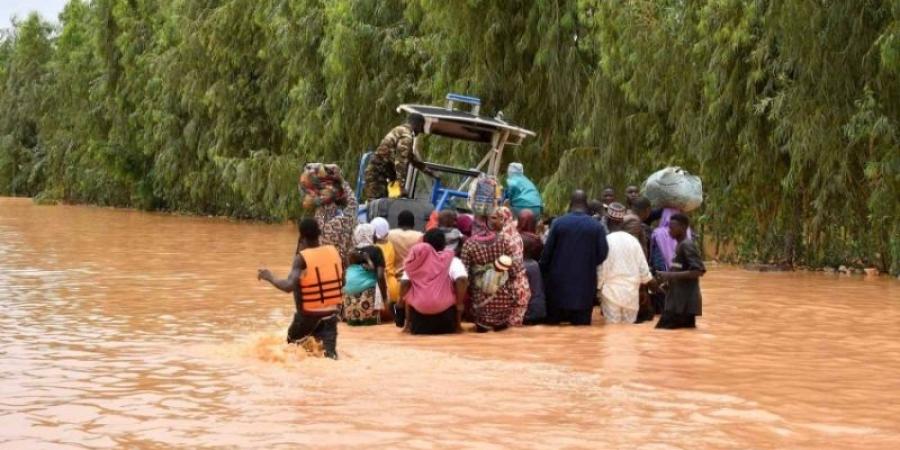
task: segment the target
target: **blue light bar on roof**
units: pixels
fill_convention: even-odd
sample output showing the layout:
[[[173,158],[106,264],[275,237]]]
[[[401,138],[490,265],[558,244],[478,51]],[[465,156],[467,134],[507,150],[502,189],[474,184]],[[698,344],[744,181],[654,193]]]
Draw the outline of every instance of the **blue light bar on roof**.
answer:
[[[448,93],[446,96],[446,100],[448,101],[464,103],[475,106],[480,106],[481,102],[479,98],[475,97],[458,94],[452,93]]]
[[[447,103],[447,109],[454,110],[454,103],[463,103],[467,104],[471,106],[471,114],[477,116],[480,111],[480,106],[481,102],[479,98],[457,94],[452,93],[448,93],[446,97]]]

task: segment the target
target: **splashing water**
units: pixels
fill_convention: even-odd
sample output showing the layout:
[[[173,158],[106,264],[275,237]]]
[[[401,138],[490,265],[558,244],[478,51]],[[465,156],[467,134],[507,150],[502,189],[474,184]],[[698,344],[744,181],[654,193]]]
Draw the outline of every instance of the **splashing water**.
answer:
[[[263,333],[252,335],[246,344],[245,355],[265,362],[287,364],[300,362],[310,357],[324,358],[324,348],[315,338],[306,338],[297,343],[289,344],[285,342],[284,333],[281,333]]]

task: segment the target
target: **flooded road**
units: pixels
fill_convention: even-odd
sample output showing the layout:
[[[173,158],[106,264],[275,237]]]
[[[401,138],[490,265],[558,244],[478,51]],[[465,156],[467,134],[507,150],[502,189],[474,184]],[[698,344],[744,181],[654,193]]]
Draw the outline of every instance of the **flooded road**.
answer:
[[[716,267],[702,280],[705,310],[697,331],[658,331],[647,325],[514,329],[499,334],[422,337],[405,336],[392,326],[339,329],[339,362],[308,357],[281,344],[293,307],[291,297],[255,280],[257,267],[264,264],[282,275],[288,270],[297,235],[293,226],[252,224],[86,207],[32,205],[29,199],[0,199],[0,448],[326,447],[485,448],[896,448],[900,439],[900,281],[809,273],[763,274]]]

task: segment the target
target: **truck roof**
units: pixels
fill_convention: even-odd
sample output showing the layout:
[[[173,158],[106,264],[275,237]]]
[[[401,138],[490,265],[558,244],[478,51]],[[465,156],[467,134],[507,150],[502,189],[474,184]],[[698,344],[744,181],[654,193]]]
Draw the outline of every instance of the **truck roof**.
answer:
[[[498,118],[493,118],[476,115],[468,112],[436,106],[411,104],[402,104],[397,108],[397,112],[404,112],[408,114],[421,114],[426,120],[425,133],[438,135],[450,138],[482,143],[491,143],[497,133],[508,130],[509,134],[506,144],[513,145],[518,145],[527,137],[535,136],[535,132],[516,126]]]

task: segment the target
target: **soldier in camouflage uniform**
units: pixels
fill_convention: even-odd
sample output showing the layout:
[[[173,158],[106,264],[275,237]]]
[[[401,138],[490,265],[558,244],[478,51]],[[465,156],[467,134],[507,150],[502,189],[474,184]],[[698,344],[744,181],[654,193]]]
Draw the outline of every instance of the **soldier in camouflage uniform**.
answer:
[[[424,130],[424,117],[418,114],[411,114],[407,119],[406,123],[392,129],[383,139],[376,149],[365,170],[365,197],[369,200],[388,197],[388,184],[395,180],[399,180],[401,186],[405,186],[405,181],[410,163],[425,174],[436,177],[413,152],[414,137]]]

